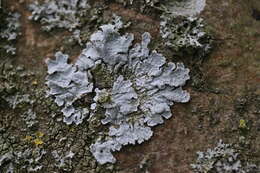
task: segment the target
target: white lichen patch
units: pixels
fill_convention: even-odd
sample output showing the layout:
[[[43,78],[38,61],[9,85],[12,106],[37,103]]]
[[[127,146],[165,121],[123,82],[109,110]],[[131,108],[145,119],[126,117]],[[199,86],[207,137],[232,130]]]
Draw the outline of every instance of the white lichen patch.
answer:
[[[2,23],[0,25],[4,25],[6,26],[1,26],[0,31],[0,41],[5,43],[5,45],[0,45],[6,52],[11,54],[14,55],[16,54],[16,49],[14,45],[14,43],[19,35],[21,34],[20,32],[20,28],[21,26],[19,21],[20,15],[19,13],[8,13],[6,18],[4,20],[6,24]],[[1,20],[3,20],[2,18]]]
[[[29,109],[29,110],[25,112],[22,116],[23,119],[27,127],[30,128],[34,126],[34,125],[38,123],[36,113],[31,109]]]
[[[82,96],[94,90],[96,94],[90,107],[90,113],[91,117],[95,116],[96,109],[103,110],[105,117],[101,122],[109,126],[108,135],[100,134],[103,138],[98,140],[90,146],[91,152],[100,164],[113,163],[116,161],[112,154],[113,151],[119,151],[124,145],[135,144],[139,144],[151,138],[153,133],[150,127],[164,123],[164,118],[168,119],[172,116],[171,107],[175,102],[185,103],[189,101],[190,97],[189,93],[181,89],[189,78],[189,69],[185,68],[182,63],[177,63],[167,62],[165,57],[155,51],[150,51],[148,47],[151,37],[149,33],[144,33],[142,37],[142,42],[132,47],[132,42],[134,38],[133,34],[128,34],[122,35],[117,31],[122,27],[122,23],[119,21],[114,24],[103,25],[100,30],[91,35],[91,41],[87,43],[86,47],[76,61],[75,65],[67,64],[68,57],[60,52],[56,54],[56,60],[47,60],[48,69],[47,84],[50,89],[49,94],[55,96],[55,102],[60,106],[64,106],[63,113],[65,117],[74,114],[73,102]],[[98,88],[95,84],[98,80],[102,80],[102,76],[95,76],[95,70],[101,63],[108,73],[113,77],[111,88]],[[78,73],[82,75],[75,75]]]
[[[8,173],[11,173],[15,172],[15,166],[19,165],[20,166],[20,170],[19,171],[33,172],[37,172],[41,170],[42,170],[43,166],[41,162],[41,161],[43,157],[46,153],[46,151],[42,149],[38,148],[34,149],[26,149],[23,151],[18,151],[8,152],[0,156],[0,167],[4,169],[2,170],[1,168],[1,171],[5,171],[4,170]]]
[[[55,166],[59,168],[60,169],[67,171],[69,171],[72,164],[72,160],[75,154],[71,151],[68,152],[64,154],[62,154],[59,152],[55,150],[55,151],[52,152],[52,156],[54,157],[56,164],[55,162]]]
[[[32,14],[29,18],[30,20],[39,21],[43,26],[42,25],[43,30],[48,31],[52,30],[54,28],[62,28],[67,29],[71,31],[80,26],[81,25],[80,18],[82,16],[86,13],[86,9],[89,9],[90,7],[88,3],[88,0],[45,0],[42,4],[40,1],[36,0],[31,4],[29,5],[29,9],[32,13]]]
[[[205,152],[197,152],[198,156],[197,160],[195,164],[191,164],[191,166],[196,173],[214,172],[219,173],[234,173],[232,172],[240,173],[244,173],[259,172],[260,167],[259,169],[256,165],[244,162],[239,159],[239,154],[237,150],[233,148],[234,147],[230,144],[226,144],[221,141],[223,140],[220,140],[216,147],[213,149],[209,149]]]
[[[197,56],[203,56],[205,55],[211,50],[212,46],[212,40],[208,33],[206,33],[206,31],[204,23],[202,18],[195,17],[179,18],[178,19],[171,16],[170,16],[165,15],[161,16],[162,20],[160,24],[160,33],[162,37],[165,41],[165,45],[172,48],[177,52],[180,51],[184,51],[186,50],[188,52],[193,50],[198,52],[200,54]]]
[[[22,95],[18,93],[14,95],[10,95],[3,98],[8,102],[8,103],[11,108],[14,109],[20,104],[26,103],[29,104],[33,104],[34,101],[30,99],[29,95],[27,94]]]
[[[168,13],[172,16],[185,16],[185,17],[198,15],[199,14],[203,11],[206,5],[206,0],[169,0],[164,2],[163,1],[163,6],[167,13]]]

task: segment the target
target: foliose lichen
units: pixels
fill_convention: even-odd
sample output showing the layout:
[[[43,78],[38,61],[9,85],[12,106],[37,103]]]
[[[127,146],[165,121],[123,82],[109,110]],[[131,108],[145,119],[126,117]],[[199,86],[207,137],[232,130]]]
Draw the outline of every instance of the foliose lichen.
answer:
[[[84,16],[86,14],[86,10],[90,8],[89,3],[88,5],[88,0],[45,0],[43,3],[37,0],[31,4],[29,5],[29,9],[32,13],[32,14],[29,18],[29,19],[34,21],[38,21],[43,25],[42,29],[46,31],[49,31],[55,28],[60,28],[67,29],[71,31],[75,29],[81,25],[80,17]]]
[[[64,121],[68,124],[74,123],[78,124],[82,123],[83,120],[89,112],[87,108],[83,109],[75,108],[72,104],[83,95],[92,92],[93,84],[89,82],[89,74],[84,71],[80,70],[77,65],[68,64],[68,55],[63,54],[60,52],[55,53],[56,58],[55,60],[47,59],[46,62],[48,66],[48,75],[46,78],[47,82],[46,83],[50,89],[48,92],[49,95],[55,96],[55,101],[58,106],[63,106],[62,111],[64,115]]]
[[[37,172],[42,169],[41,160],[46,153],[46,151],[42,149],[38,148],[34,148],[36,149],[26,149],[23,151],[11,151],[4,154],[0,156],[0,163],[1,171],[5,171],[7,173],[14,173],[16,169],[16,167],[20,167],[19,171],[33,172]]]
[[[61,153],[56,150],[52,152],[52,156],[54,157],[56,163],[55,164],[56,167],[65,171],[71,171],[72,158],[73,158],[75,154],[71,151],[67,152],[65,155],[61,155]]]
[[[180,53],[180,52],[188,54],[192,54],[201,57],[203,57],[209,53],[212,48],[212,39],[209,33],[206,32],[206,30],[204,22],[202,18],[194,17],[174,17],[166,15],[161,15],[162,20],[160,24],[160,33],[162,37],[165,41],[165,45],[169,47],[174,49],[175,53]]]
[[[129,51],[128,62],[121,62],[128,74],[126,79],[123,75],[119,75],[113,85],[112,89],[108,90],[104,89],[100,91],[96,90],[97,94],[95,99],[96,103],[105,109],[105,114],[106,118],[102,120],[102,124],[110,124],[109,133],[109,137],[103,143],[98,141],[91,146],[91,150],[98,161],[102,164],[109,162],[115,162],[115,159],[110,152],[118,150],[124,145],[141,143],[148,139],[152,136],[152,132],[149,126],[155,126],[164,122],[163,118],[169,118],[172,116],[170,107],[175,102],[187,102],[189,99],[189,94],[181,89],[181,88],[189,78],[189,70],[185,68],[182,63],[167,63],[164,57],[155,51],[150,53],[147,46],[150,41],[150,35],[146,32],[143,36],[142,44],[138,44]],[[102,99],[105,97],[110,97],[110,99]]]
[[[172,115],[170,107],[176,102],[184,103],[189,101],[190,97],[189,93],[181,89],[189,78],[189,69],[185,68],[182,63],[167,63],[165,57],[155,51],[150,51],[148,47],[151,37],[149,33],[143,33],[141,44],[137,44],[131,48],[134,38],[133,34],[120,35],[119,30],[122,26],[122,22],[118,21],[113,24],[102,25],[100,30],[91,35],[90,41],[80,55],[74,65],[67,64],[68,56],[61,53],[56,53],[56,60],[47,60],[48,69],[47,84],[50,89],[49,94],[56,97],[55,102],[60,106],[65,106],[63,110],[65,117],[65,122],[69,124],[66,118],[71,118],[75,111],[72,104],[77,99],[88,93],[95,91],[96,94],[90,107],[90,117],[95,116],[96,110],[99,109],[103,110],[105,118],[101,120],[102,124],[110,125],[108,135],[102,134],[103,138],[98,139],[95,143],[90,146],[91,152],[100,164],[111,162],[112,164],[116,161],[111,152],[120,150],[122,146],[130,144],[139,144],[151,138],[153,133],[150,127],[164,123],[164,118],[169,119]],[[95,74],[90,72],[101,64],[107,69],[107,73],[114,77],[114,80],[111,88],[98,88],[95,84]],[[102,75],[97,79],[102,81]],[[79,123],[79,121],[69,121]]]
[[[0,45],[0,49],[4,49],[6,52],[7,53],[14,55],[16,54],[16,49],[14,45],[15,42],[20,34],[20,28],[21,26],[19,22],[20,15],[19,13],[15,13],[7,12],[2,8],[0,8],[1,25],[0,30],[0,40],[1,44]]]
[[[31,109],[29,109],[29,110],[25,112],[25,113],[21,115],[28,129],[29,128],[30,128],[34,126],[38,123],[36,113]]]
[[[22,95],[18,93],[13,94],[15,95],[8,95],[2,98],[9,104],[9,106],[13,109],[15,109],[19,104],[26,103],[31,104],[33,103],[32,99],[31,101],[28,94],[26,94]]]
[[[234,173],[232,172],[241,173],[255,173],[260,171],[260,167],[257,167],[256,165],[248,163],[249,162],[243,162],[239,157],[239,152],[230,144],[225,144],[221,139],[214,149],[209,149],[205,152],[197,152],[198,156],[198,157],[195,164],[191,164],[191,166],[195,173],[206,173],[210,172],[223,173]]]
[[[202,18],[197,17],[204,9],[206,4],[206,0],[172,0],[168,1],[164,0],[148,0],[142,3],[149,5],[159,9],[162,12],[160,26],[160,33],[167,47],[173,48],[175,54],[178,55],[182,54],[189,55],[193,55],[201,57],[205,57],[210,51],[212,47],[212,39],[209,33],[206,31],[205,24]],[[126,3],[132,5],[135,1],[120,1],[120,0],[116,2]]]

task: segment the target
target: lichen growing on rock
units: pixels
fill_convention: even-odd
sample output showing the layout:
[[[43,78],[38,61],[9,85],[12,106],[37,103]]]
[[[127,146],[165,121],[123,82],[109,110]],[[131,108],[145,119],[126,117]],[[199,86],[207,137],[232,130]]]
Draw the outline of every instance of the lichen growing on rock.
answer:
[[[164,57],[155,51],[150,52],[147,46],[150,41],[150,35],[144,32],[143,36],[142,43],[135,46],[129,52],[128,60],[123,67],[127,73],[128,81],[120,74],[115,81],[112,89],[97,92],[95,100],[106,110],[105,112],[106,118],[102,120],[102,124],[110,124],[109,133],[109,138],[102,143],[99,141],[91,146],[91,150],[98,161],[102,164],[109,162],[115,162],[115,159],[111,156],[111,151],[115,151],[120,149],[122,145],[141,143],[148,139],[152,136],[152,132],[149,126],[155,126],[163,123],[163,118],[169,118],[172,116],[170,107],[175,102],[185,102],[189,101],[189,94],[181,89],[181,88],[189,78],[189,70],[185,68],[182,63],[167,63]],[[104,101],[100,101],[106,95],[111,98]]]
[[[136,122],[133,123],[135,124],[127,122],[121,123],[119,127],[117,128],[113,127],[112,125],[109,129],[109,137],[103,142],[100,140],[97,141],[89,147],[93,155],[100,164],[110,163],[114,163],[117,161],[116,160],[112,154],[112,152],[121,150],[122,146],[132,144],[132,145],[139,144],[143,143],[144,141],[148,140],[152,137],[153,133],[150,127],[148,127],[144,124],[143,119],[142,119],[134,121]]]
[[[55,164],[56,167],[65,171],[71,171],[72,159],[73,158],[75,154],[71,151],[67,152],[64,156],[60,154],[62,153],[60,152],[59,152],[55,150],[55,151],[52,152],[52,156],[54,157],[56,163]]]
[[[33,102],[33,101],[29,99],[29,95],[28,94],[22,95],[21,95],[18,93],[14,95],[9,95],[2,98],[9,104],[9,106],[13,109],[15,109],[17,106],[18,105],[22,103],[27,103],[32,104]]]
[[[55,102],[60,106],[64,106],[63,113],[67,124],[74,122],[78,124],[82,122],[77,120],[67,121],[67,118],[74,120],[75,110],[73,106],[73,102],[82,96],[91,92],[94,87],[96,94],[90,107],[91,109],[90,116],[95,116],[96,109],[100,109],[104,111],[105,118],[101,120],[102,124],[109,124],[109,131],[107,136],[102,140],[97,140],[95,144],[91,145],[91,151],[99,163],[103,164],[109,162],[115,163],[115,159],[111,152],[120,150],[123,145],[141,143],[150,138],[153,133],[150,127],[164,123],[164,118],[169,119],[172,115],[170,107],[176,102],[184,103],[189,101],[190,95],[181,88],[189,78],[189,70],[181,63],[176,64],[171,62],[167,63],[165,57],[155,51],[150,51],[148,47],[151,37],[149,33],[142,34],[142,44],[137,44],[131,49],[134,38],[133,34],[128,34],[122,35],[117,31],[123,26],[122,22],[118,20],[115,24],[102,25],[100,30],[91,35],[90,41],[77,59],[75,65],[67,64],[68,56],[60,52],[56,53],[56,60],[47,60],[48,69],[47,84],[50,89],[49,94],[55,96]],[[114,77],[114,81],[109,81],[113,84],[111,88],[98,88],[95,84],[95,73],[89,74],[101,64],[107,69],[107,73]],[[103,80],[101,76],[96,80]]]
[[[41,160],[46,153],[47,152],[43,149],[37,148],[33,149],[26,149],[22,151],[18,151],[8,152],[0,156],[0,163],[1,171],[4,171],[8,173],[13,173],[19,165],[20,168],[19,171],[33,172],[37,172],[41,170],[43,166],[41,164]]]
[[[79,124],[81,123],[88,113],[88,108],[82,109],[74,108],[73,103],[83,95],[92,92],[93,84],[89,82],[88,78],[89,74],[84,71],[78,69],[77,65],[68,64],[68,55],[63,54],[60,52],[55,53],[56,58],[55,60],[47,59],[46,62],[48,66],[48,75],[46,78],[47,82],[46,83],[50,89],[48,92],[49,95],[55,95],[55,101],[58,106],[63,106],[62,111],[64,115],[64,121],[68,124],[74,123]]]
[[[186,16],[186,17],[190,16],[194,16],[200,14],[204,9],[206,5],[206,0],[165,0],[167,1],[162,1],[162,6],[166,12],[172,16]]]
[[[187,17],[190,16],[194,16],[201,13],[204,9],[206,5],[206,0],[116,0],[117,3],[120,3],[126,6],[129,5],[135,5],[140,7],[143,12],[145,7],[152,7],[160,10],[175,17],[178,16],[183,16]]]
[[[221,141],[223,140],[220,140],[216,147],[213,149],[209,149],[205,152],[197,152],[198,156],[196,163],[191,165],[195,173],[215,172],[218,173],[234,173],[232,172],[241,173],[252,173],[257,172],[260,170],[260,166],[259,169],[256,165],[241,161],[239,157],[239,154],[237,150],[233,148],[234,147],[230,144],[226,144]]]
[[[162,18],[162,20],[160,24],[160,33],[162,37],[166,42],[165,45],[174,49],[176,54],[177,53],[182,52],[182,53],[195,54],[198,56],[203,57],[209,53],[212,48],[212,39],[210,35],[206,32],[205,26],[202,18],[194,17],[180,17],[176,18],[171,16],[164,15],[160,17]]]
[[[23,119],[27,127],[30,128],[34,126],[38,123],[36,113],[31,109],[30,109],[27,111],[22,115],[21,116]]]
[[[11,54],[14,55],[16,54],[16,49],[14,45],[15,42],[17,38],[21,33],[20,32],[20,27],[21,27],[19,22],[20,14],[18,13],[5,12],[4,9],[0,8],[1,25],[0,30],[0,49],[4,49],[6,52]]]
[[[43,30],[49,31],[53,29],[54,28],[62,28],[67,29],[71,31],[80,26],[81,25],[80,18],[86,14],[86,9],[90,8],[88,2],[88,0],[46,0],[42,3],[37,0],[33,2],[33,3],[29,5],[29,9],[32,13],[32,14],[29,18],[30,20],[39,21],[43,26],[42,25]]]

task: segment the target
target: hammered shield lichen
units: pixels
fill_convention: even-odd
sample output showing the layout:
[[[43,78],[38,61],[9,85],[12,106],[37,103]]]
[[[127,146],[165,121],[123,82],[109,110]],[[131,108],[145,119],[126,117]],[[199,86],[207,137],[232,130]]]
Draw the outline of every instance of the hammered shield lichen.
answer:
[[[151,37],[149,33],[143,33],[141,44],[137,44],[131,48],[134,38],[133,34],[128,34],[122,35],[118,32],[123,24],[119,20],[115,24],[101,25],[100,30],[91,35],[90,41],[77,60],[75,65],[67,64],[67,60],[68,56],[57,52],[55,61],[51,60],[48,61],[48,71],[47,84],[50,88],[50,95],[56,96],[56,103],[60,106],[64,106],[63,111],[65,118],[65,122],[69,124],[66,118],[69,116],[74,116],[73,102],[86,94],[96,91],[90,109],[90,117],[95,116],[96,109],[100,109],[104,111],[105,118],[101,120],[102,123],[109,125],[109,130],[108,135],[102,134],[103,138],[90,146],[91,151],[99,163],[103,164],[109,162],[115,163],[115,159],[111,152],[120,150],[124,145],[141,143],[150,138],[153,133],[150,127],[164,123],[164,118],[169,119],[172,115],[170,107],[176,102],[184,103],[189,101],[190,97],[189,93],[185,91],[181,88],[189,78],[189,69],[185,68],[182,63],[167,63],[165,57],[155,51],[150,51],[148,47]],[[111,88],[98,88],[95,84],[95,73],[90,73],[101,64],[105,68],[108,74],[112,75],[114,80]],[[72,93],[73,97],[67,96]],[[81,123],[75,120],[76,124]],[[98,80],[103,80],[100,76]],[[75,82],[79,84],[75,86]],[[71,114],[67,115],[68,111]]]

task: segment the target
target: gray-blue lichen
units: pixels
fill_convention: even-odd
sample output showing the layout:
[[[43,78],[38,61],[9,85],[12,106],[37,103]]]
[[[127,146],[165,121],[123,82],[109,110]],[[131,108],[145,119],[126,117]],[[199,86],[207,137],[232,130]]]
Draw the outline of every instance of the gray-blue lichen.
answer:
[[[47,84],[50,89],[49,94],[55,96],[55,101],[59,106],[63,106],[63,113],[65,116],[65,122],[69,124],[73,122],[80,123],[79,121],[67,121],[66,118],[71,118],[74,114],[76,109],[73,106],[73,102],[82,96],[91,92],[94,90],[96,94],[90,107],[90,117],[96,116],[96,110],[100,109],[104,111],[105,118],[101,120],[102,124],[107,124],[109,127],[108,135],[103,134],[102,140],[98,138],[95,143],[90,146],[91,152],[100,164],[111,162],[112,164],[116,161],[111,152],[120,150],[124,145],[133,144],[139,144],[151,138],[152,134],[151,126],[155,126],[164,123],[164,118],[168,119],[172,116],[171,107],[175,102],[179,102],[184,103],[189,101],[190,97],[189,93],[181,89],[189,78],[189,69],[185,68],[182,63],[167,63],[165,57],[155,51],[150,51],[148,47],[151,37],[149,33],[143,33],[141,44],[137,44],[131,48],[134,38],[133,34],[128,34],[122,35],[117,31],[123,26],[119,19],[115,24],[109,24],[101,26],[101,29],[91,35],[90,41],[77,59],[75,65],[67,64],[68,56],[58,52],[56,55],[56,60],[47,60],[48,69]],[[101,64],[106,68],[108,74],[113,75],[112,88],[98,88],[95,84],[95,73],[91,74],[96,67]],[[103,80],[101,76],[96,80]]]
[[[67,63],[68,59],[68,55],[63,54],[60,52],[55,53],[56,58],[55,60],[47,59],[46,64],[47,62],[48,68],[48,75],[46,78],[47,82],[46,83],[50,89],[48,92],[49,95],[55,96],[55,101],[57,105],[63,107],[62,111],[64,115],[64,121],[68,124],[74,123],[78,124],[82,123],[83,119],[87,116],[89,112],[87,108],[82,109],[76,108],[72,105],[75,101],[85,94],[92,92],[93,84],[88,80],[90,75],[86,72],[81,70],[75,65],[69,64]]]
[[[33,172],[37,172],[41,170],[42,168],[41,160],[46,153],[46,151],[42,149],[38,148],[34,148],[36,149],[26,149],[22,151],[11,151],[4,154],[0,156],[0,163],[1,171],[8,173],[14,173],[16,169],[15,170],[15,166],[19,165],[20,166],[20,170],[19,171]]]
[[[33,104],[34,101],[29,98],[31,97],[27,94],[22,95],[18,93],[13,94],[15,95],[8,95],[4,97],[4,101],[5,99],[9,105],[12,109],[14,109],[20,104],[24,103]]]
[[[65,171],[71,171],[71,167],[72,159],[73,158],[75,154],[71,151],[68,152],[64,154],[61,154],[61,152],[59,152],[56,150],[52,152],[52,156],[54,157],[55,161],[55,165],[56,167]]]
[[[89,9],[90,7],[88,3],[88,0],[45,0],[42,4],[40,1],[36,0],[31,4],[29,5],[29,9],[32,13],[32,14],[29,18],[30,20],[39,21],[43,26],[42,25],[43,30],[49,31],[53,29],[54,28],[62,28],[67,29],[71,31],[80,26],[81,25],[80,18],[86,14],[86,9]]]
[[[18,13],[11,13],[11,12],[2,15],[2,13],[6,13],[1,9],[1,17],[5,18],[0,20],[2,21],[0,22],[4,22],[0,24],[1,25],[0,30],[0,42],[1,40],[0,48],[2,48],[8,53],[12,54],[12,55],[16,54],[16,49],[14,45],[14,43],[19,35],[21,34],[20,32],[20,28],[21,26],[19,22],[20,14]]]
[[[29,109],[29,110],[25,112],[25,113],[21,115],[27,127],[30,128],[34,126],[38,123],[36,113],[31,109]]]
[[[166,63],[166,58],[154,51],[150,52],[147,46],[150,41],[150,33],[144,33],[143,36],[142,43],[136,45],[131,49],[130,49],[126,60],[122,59],[124,61],[110,64],[115,66],[120,64],[125,71],[127,78],[121,75],[118,76],[113,85],[112,89],[97,90],[95,101],[106,110],[105,113],[106,118],[102,120],[102,124],[110,124],[109,132],[109,136],[103,143],[99,141],[91,146],[91,151],[99,163],[103,164],[107,162],[115,162],[115,160],[110,152],[118,150],[124,145],[139,143],[141,143],[148,139],[152,136],[152,132],[149,126],[155,126],[164,122],[163,118],[169,119],[172,115],[170,107],[175,102],[181,102],[183,103],[189,101],[190,96],[187,92],[182,90],[181,88],[189,78],[189,70],[184,67],[182,63]],[[107,57],[103,57],[101,61],[105,61]],[[109,97],[109,99],[102,99],[105,97]]]
[[[223,140],[220,140],[216,147],[213,149],[209,149],[205,152],[197,152],[198,156],[198,157],[195,164],[191,164],[192,169],[197,173],[206,173],[210,172],[223,173],[255,173],[260,171],[260,169],[256,165],[241,161],[239,157],[239,154],[237,150],[233,148],[234,147],[230,144],[226,144],[221,141]]]
[[[122,146],[132,144],[132,145],[139,144],[143,143],[144,141],[148,140],[152,137],[153,133],[150,127],[149,127],[144,124],[144,120],[140,118],[139,120],[135,120],[135,122],[131,123],[127,122],[121,123],[117,128],[114,126],[110,126],[109,131],[109,137],[104,141],[98,140],[93,144],[89,147],[93,155],[97,160],[100,164],[110,163],[114,163],[117,161],[116,160],[112,154],[112,152],[121,150]]]

